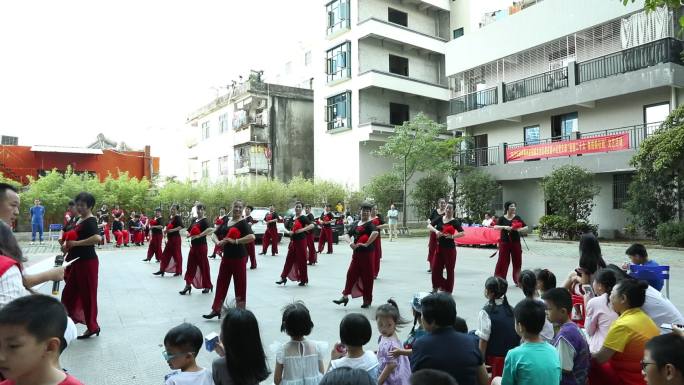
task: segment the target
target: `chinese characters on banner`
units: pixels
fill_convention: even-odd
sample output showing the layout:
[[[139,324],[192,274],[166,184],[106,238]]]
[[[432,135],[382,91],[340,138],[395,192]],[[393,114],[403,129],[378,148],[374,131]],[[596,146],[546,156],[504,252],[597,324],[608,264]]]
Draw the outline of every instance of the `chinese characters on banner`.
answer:
[[[629,133],[618,134],[566,141],[562,141],[543,144],[531,145],[512,148],[507,148],[505,154],[506,162],[544,158],[560,157],[581,154],[624,150],[629,148]]]

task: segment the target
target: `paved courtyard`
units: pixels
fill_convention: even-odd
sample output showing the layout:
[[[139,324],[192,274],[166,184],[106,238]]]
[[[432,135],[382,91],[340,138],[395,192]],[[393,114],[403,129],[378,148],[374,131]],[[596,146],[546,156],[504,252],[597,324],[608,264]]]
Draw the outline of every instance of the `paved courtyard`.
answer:
[[[184,321],[194,323],[206,334],[219,330],[219,320],[204,320],[200,315],[209,313],[213,295],[194,291],[188,296],[178,295],[184,284],[180,277],[159,278],[152,275],[158,268],[158,264],[141,262],[147,248],[114,249],[109,247],[100,250],[99,299],[99,320],[103,334],[89,340],[73,342],[62,357],[62,365],[88,385],[160,384],[169,370],[161,355],[163,338],[170,328]],[[290,282],[284,287],[275,285],[282,267],[288,239],[281,242],[281,256],[258,256],[258,270],[248,270],[248,307],[259,319],[262,337],[272,368],[275,355],[267,348],[275,341],[285,342],[288,337],[280,332],[280,309],[290,301],[301,300],[310,308],[315,325],[311,338],[332,343],[338,340],[338,321],[349,312],[361,312],[373,320],[375,308],[391,297],[396,299],[404,316],[411,318],[409,302],[415,292],[431,289],[430,276],[426,272],[426,238],[408,238],[393,242],[383,242],[384,255],[379,279],[375,283],[373,307],[360,310],[361,298],[352,300],[346,308],[335,305],[330,300],[339,298],[352,250],[340,242],[333,255],[320,255],[318,265],[309,268],[310,286],[300,287]],[[459,315],[467,320],[469,328],[474,328],[477,313],[484,303],[483,282],[493,272],[496,258],[488,258],[494,249],[459,247],[457,256],[455,298]],[[577,243],[541,242],[528,238],[529,251],[524,248],[523,268],[545,267],[554,271],[560,283],[577,263]],[[684,275],[684,252],[654,249],[649,252],[655,260],[672,265],[672,275],[675,281]],[[51,265],[53,252],[44,246],[26,248],[27,256],[34,261],[30,269],[44,269]],[[625,244],[603,244],[603,253],[609,262],[621,264],[624,260]],[[684,286],[676,283],[671,285],[671,297],[678,308],[684,309]],[[202,350],[198,358],[200,365],[209,366],[216,355]],[[513,304],[522,298],[521,290],[511,286],[508,298]],[[214,283],[220,261],[210,260]],[[375,348],[378,335],[375,331],[369,348]],[[399,333],[402,338],[409,332],[410,324]],[[48,294],[51,285],[46,285],[39,290]],[[231,286],[228,298],[234,298]],[[184,261],[188,249],[184,244]],[[80,333],[85,328],[79,324]]]

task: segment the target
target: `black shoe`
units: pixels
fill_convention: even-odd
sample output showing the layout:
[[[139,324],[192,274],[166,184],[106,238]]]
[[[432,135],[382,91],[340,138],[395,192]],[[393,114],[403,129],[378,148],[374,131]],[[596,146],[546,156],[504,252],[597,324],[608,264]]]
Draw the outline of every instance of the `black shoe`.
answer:
[[[202,315],[203,318],[208,319],[212,319],[216,317],[221,318],[220,312],[217,312],[212,310],[212,312],[206,315]]]
[[[281,284],[284,285],[286,284],[287,280],[286,278],[281,278],[280,280],[275,282],[276,284],[281,285]]]
[[[217,255],[213,254],[209,256],[209,258],[214,259],[217,257],[215,256]]]
[[[257,254],[259,255],[266,255],[266,253],[264,252],[260,253]]]
[[[211,288],[206,288],[202,290],[202,293],[205,294],[209,293],[210,291],[213,292],[213,287]]]
[[[192,289],[190,285],[186,285],[184,289],[178,293],[181,295],[190,294],[191,294],[191,289]]]
[[[257,268],[257,266],[250,266],[250,270],[258,269]]]
[[[344,296],[337,300],[333,300],[332,302],[338,305],[344,304],[343,305],[346,307],[349,301],[348,297]]]
[[[82,335],[77,337],[77,339],[81,340],[82,339],[87,339],[94,335],[99,336],[101,330],[98,328],[97,330],[93,331],[88,330]]]
[[[164,277],[165,272],[161,271],[160,271],[153,273],[153,275]]]
[[[361,308],[364,308],[365,309],[370,307],[371,303],[365,303],[363,304],[362,304]]]
[[[147,262],[151,261],[151,257],[150,259],[144,259],[141,261]]]
[[[129,247],[129,245],[128,244],[124,244],[124,247]]]
[[[298,286],[306,286],[307,284],[307,282],[299,282]]]
[[[181,276],[181,273],[176,273],[172,276],[174,277]]]

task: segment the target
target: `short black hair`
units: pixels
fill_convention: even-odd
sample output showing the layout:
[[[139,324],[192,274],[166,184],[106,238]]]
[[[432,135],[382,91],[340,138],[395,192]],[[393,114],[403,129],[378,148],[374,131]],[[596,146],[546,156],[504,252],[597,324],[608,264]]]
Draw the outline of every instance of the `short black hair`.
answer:
[[[466,320],[462,318],[457,316],[455,319],[454,328],[456,331],[467,334],[469,332]]]
[[[67,205],[69,206],[67,207],[71,207],[75,206],[75,201],[73,200],[69,200]]]
[[[200,203],[199,202],[196,206],[197,209],[205,210],[206,208],[204,204]]]
[[[155,212],[160,212],[163,210],[160,208],[155,208]]]
[[[647,281],[633,279],[633,277],[619,281],[614,288],[618,296],[624,295],[629,303],[631,308],[635,308],[643,306],[645,299],[647,290],[649,285]]]
[[[546,312],[545,305],[533,299],[525,299],[516,304],[514,311],[514,317],[516,322],[522,324],[529,333],[538,335],[542,330],[546,320]]]
[[[0,183],[0,199],[5,199],[7,190],[10,190],[16,193],[18,193],[18,190],[13,185],[6,183]]]
[[[650,351],[651,358],[654,360],[658,368],[663,368],[667,363],[672,365],[684,375],[684,354],[681,353],[684,351],[684,338],[676,334],[671,333],[654,337],[645,344],[645,349]]]
[[[376,385],[376,383],[365,370],[348,367],[339,367],[327,372],[320,381],[318,385]]]
[[[568,314],[571,314],[573,305],[572,304],[572,298],[569,291],[565,288],[552,288],[544,293],[542,296],[542,300],[548,301],[552,303],[559,308],[563,308],[567,310]]]
[[[360,204],[360,210],[372,210],[373,206],[373,204],[369,202],[365,201]]]
[[[186,352],[192,352],[196,357],[199,352],[203,344],[203,334],[199,328],[189,323],[183,323],[169,330],[164,338],[164,345],[175,347],[183,350]]]
[[[314,326],[308,309],[301,300],[284,306],[283,310],[281,328],[281,332],[285,332],[292,337],[301,337],[309,335]]]
[[[179,204],[173,204],[169,207],[172,208],[178,211],[180,208]]]
[[[21,326],[25,327],[27,332],[39,341],[44,341],[50,338],[59,338],[63,345],[65,345],[64,336],[67,325],[67,314],[63,304],[53,297],[39,294],[35,294],[18,298],[12,301],[0,310],[0,325],[4,325]]]
[[[644,244],[635,243],[630,246],[629,246],[625,252],[625,254],[629,256],[636,255],[646,258],[648,257],[648,254]]]
[[[440,370],[430,369],[422,369],[413,373],[410,378],[410,385],[458,385],[455,379],[449,374],[445,372]]]
[[[339,330],[341,343],[350,346],[362,346],[366,344],[370,341],[372,334],[372,329],[369,321],[363,314],[357,313],[349,313],[341,320]]]
[[[135,214],[134,218],[138,219],[142,217],[141,216],[140,214]]]
[[[516,202],[512,201],[508,201],[504,203],[504,216],[508,211],[508,210],[511,205],[515,205],[517,206]]]
[[[521,287],[526,298],[531,298],[536,291],[537,278],[533,271],[529,270],[524,270],[519,274],[518,281]]]
[[[248,205],[244,208],[250,209],[250,211],[253,211],[254,209],[254,207],[250,205]]]
[[[422,317],[429,323],[434,323],[439,327],[453,327],[457,315],[455,303],[451,295],[444,293],[438,293],[434,294],[430,294],[421,300]]]
[[[543,289],[545,291],[556,287],[557,283],[555,275],[550,270],[546,269],[535,269],[536,279],[542,283]]]
[[[91,209],[93,208],[96,202],[95,198],[91,193],[85,192],[80,192],[74,199],[75,203],[81,202],[85,203],[88,208]]]

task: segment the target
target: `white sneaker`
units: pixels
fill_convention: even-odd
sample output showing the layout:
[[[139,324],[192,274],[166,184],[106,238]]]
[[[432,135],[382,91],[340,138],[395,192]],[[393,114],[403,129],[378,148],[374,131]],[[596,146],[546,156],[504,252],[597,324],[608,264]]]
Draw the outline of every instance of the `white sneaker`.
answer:
[[[33,241],[32,241],[28,244],[33,245],[36,243]]]

